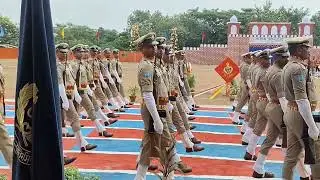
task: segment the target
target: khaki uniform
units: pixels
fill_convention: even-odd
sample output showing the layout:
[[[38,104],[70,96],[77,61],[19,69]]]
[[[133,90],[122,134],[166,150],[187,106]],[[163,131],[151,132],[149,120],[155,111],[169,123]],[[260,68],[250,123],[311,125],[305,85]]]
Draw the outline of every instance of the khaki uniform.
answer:
[[[279,98],[284,97],[283,82],[282,84],[281,78],[281,74],[282,70],[275,64],[274,65],[270,67],[266,75],[266,88],[267,92],[269,95],[271,100],[267,105],[265,111],[268,121],[266,138],[263,143],[260,150],[260,153],[267,156],[270,150],[276,142],[277,138],[282,134],[282,129],[281,127],[283,119],[283,112],[280,105]]]
[[[183,59],[181,62],[180,68],[181,78],[183,81],[186,92],[188,97],[191,96],[191,91],[188,80],[188,74],[187,70],[186,63]]]
[[[243,62],[240,66],[240,74],[241,78],[240,85],[240,89],[239,98],[237,98],[238,102],[238,103],[235,109],[235,112],[240,112],[244,105],[248,102],[249,98],[249,90],[247,85],[246,82],[248,76],[249,68],[250,64]]]
[[[114,99],[115,98],[120,95],[120,94],[116,86],[116,84],[114,84],[110,83],[108,79],[108,75],[110,75],[111,77],[110,70],[110,60],[108,59],[104,59],[102,62],[104,68],[102,70],[102,74],[104,78],[106,83],[109,85],[109,90],[111,91],[111,95]],[[110,93],[106,92],[107,95]],[[108,98],[110,98],[109,95]],[[106,89],[105,91],[107,91]]]
[[[121,80],[122,79],[122,75],[123,75],[122,70],[122,66],[121,62],[117,59],[114,59],[110,61],[111,65],[110,63],[111,70],[111,74],[113,78],[116,83],[118,90],[123,98],[127,96],[125,96],[124,88],[122,83],[117,82],[116,75],[117,74]]]
[[[267,120],[265,110],[267,103],[268,105],[268,100],[266,96],[266,93],[265,88],[267,68],[259,67],[257,70],[254,83],[255,85],[258,97],[258,98],[256,105],[257,111],[257,116],[255,125],[253,131],[254,134],[258,136],[261,136],[266,127],[267,123]]]
[[[298,60],[292,57],[288,63],[283,70],[282,79],[284,84],[284,88],[285,96],[288,101],[288,107],[284,115],[284,121],[287,127],[287,143],[288,147],[287,152],[284,163],[283,170],[283,178],[287,180],[293,180],[293,168],[297,163],[299,159],[303,157],[304,151],[304,145],[302,140],[303,128],[304,120],[300,114],[297,107],[296,100],[304,99],[308,99],[306,87],[307,70],[305,66]],[[315,146],[316,164],[311,166],[311,168],[313,179],[320,179],[320,140],[315,141]],[[310,92],[314,92],[314,85],[310,84],[309,88]],[[309,98],[314,95],[315,94],[310,94]]]
[[[248,114],[250,116],[250,120],[248,126],[249,127],[252,129],[254,128],[256,121],[257,115],[257,111],[256,104],[258,97],[256,92],[256,88],[254,83],[255,81],[255,77],[257,70],[259,66],[260,65],[255,64],[251,64],[251,70],[249,67],[248,75],[250,78],[252,85],[252,94],[249,101]]]
[[[5,109],[4,105],[1,101],[0,108],[0,149],[6,161],[9,165],[10,167],[12,166],[13,156],[13,145],[11,140],[9,137],[8,133],[4,124],[5,117],[4,113]],[[5,86],[4,78],[3,74],[0,74],[0,100],[2,101],[4,100],[4,96]]]
[[[172,146],[173,140],[168,128],[167,123],[165,118],[161,118],[163,125],[163,131],[162,135],[155,133],[149,133],[149,125],[151,116],[145,104],[142,102],[141,109],[141,113],[145,128],[144,135],[142,142],[142,148],[139,163],[143,165],[149,166],[150,162],[150,157],[160,157],[155,147],[157,147],[162,151],[166,151],[166,147],[167,148]],[[141,93],[148,92],[153,92],[153,88],[155,88],[157,92],[158,97],[154,97],[157,103],[157,110],[164,110],[168,111],[166,103],[168,103],[163,101],[166,99],[168,100],[168,91],[162,78],[161,71],[157,70],[155,74],[154,71],[154,66],[151,62],[146,59],[142,59],[139,65],[138,72],[138,83],[141,89]],[[155,76],[157,77],[153,78],[154,74]],[[155,83],[156,87],[153,86]],[[155,80],[157,82],[152,82]]]
[[[96,98],[93,98],[89,97],[87,93],[87,87],[89,84],[90,79],[88,75],[92,75],[91,74],[87,69],[86,62],[82,61],[78,61],[78,64],[74,65],[73,69],[76,74],[76,78],[77,82],[76,83],[78,87],[78,91],[82,99],[81,104],[81,106],[85,109],[88,114],[89,118],[93,121],[97,119],[97,117],[95,111],[98,111],[100,106],[96,105],[96,107],[95,108],[92,102],[91,103],[91,98],[92,100]]]
[[[179,99],[180,98],[179,93],[181,93],[179,87],[179,81],[177,76],[172,66],[169,66],[167,70],[168,80],[168,87],[170,99],[170,101],[174,108],[173,107],[172,114],[172,121],[177,130],[179,134],[186,132],[185,121],[187,122],[187,126],[190,130],[189,124],[187,118],[181,105]],[[185,117],[182,117],[184,113]],[[182,112],[184,112],[183,113],[179,113]]]
[[[101,69],[100,68],[100,62],[97,60],[95,59],[88,62],[89,66],[91,66],[93,76],[93,80],[96,87],[94,90],[94,93],[96,97],[102,104],[103,105],[107,105],[108,103],[107,97],[105,95],[101,85],[100,78]]]
[[[80,130],[80,121],[79,116],[73,103],[74,95],[74,89],[76,85],[75,80],[73,76],[73,71],[71,66],[68,62],[67,65],[59,62],[58,61],[57,66],[58,84],[64,84],[66,93],[69,103],[69,109],[67,110],[68,111],[62,110],[66,112],[66,120],[69,121],[72,128],[74,132],[76,132]]]

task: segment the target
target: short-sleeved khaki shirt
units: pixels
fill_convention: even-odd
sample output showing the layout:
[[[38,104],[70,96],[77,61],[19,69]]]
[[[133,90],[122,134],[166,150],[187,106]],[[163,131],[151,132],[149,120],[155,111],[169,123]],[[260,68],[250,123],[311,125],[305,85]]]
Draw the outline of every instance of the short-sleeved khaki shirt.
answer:
[[[284,88],[285,96],[288,101],[293,101],[302,99],[306,99],[308,98],[306,88],[307,72],[307,68],[298,60],[291,57],[291,58],[287,65],[284,67],[282,75],[282,79],[284,84]]]
[[[60,84],[64,84],[66,91],[67,95],[73,95],[75,83],[75,80],[73,76],[73,70],[70,64],[68,63],[66,64],[58,62],[57,64],[57,68],[58,82]]]
[[[282,97],[284,97],[284,93],[283,84],[281,78],[282,69],[275,64],[269,68],[269,69],[266,75],[267,82],[267,86],[266,88],[267,92],[272,100],[277,100]]]

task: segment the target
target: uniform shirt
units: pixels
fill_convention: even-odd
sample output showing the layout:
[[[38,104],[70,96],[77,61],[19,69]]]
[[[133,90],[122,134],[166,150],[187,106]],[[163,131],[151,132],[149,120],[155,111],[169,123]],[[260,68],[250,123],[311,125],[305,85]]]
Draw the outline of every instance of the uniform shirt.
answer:
[[[5,81],[4,74],[2,73],[0,73],[0,97],[3,98],[5,90]]]
[[[266,68],[259,66],[256,71],[254,82],[257,92],[258,95],[264,97],[262,96],[266,96],[266,82],[265,84],[266,79],[265,78],[267,71],[268,68]]]
[[[110,69],[110,61],[109,59],[105,59],[101,61],[102,65],[101,63],[101,72],[104,78],[104,79],[108,79],[111,78]]]
[[[245,62],[243,62],[242,64],[241,62],[240,69],[240,73],[241,81],[243,81],[246,85],[246,81],[248,76],[249,68],[251,65]]]
[[[180,77],[176,70],[175,71],[173,65],[170,65],[168,68],[169,87],[169,92],[170,96],[178,95],[177,96],[177,97],[182,96],[181,91],[179,85],[179,79]]]
[[[100,68],[100,64],[99,60],[95,59],[93,61],[93,59],[89,61],[89,63],[92,69],[93,75],[93,77],[94,81],[98,81],[100,77],[101,70]]]
[[[255,84],[256,80],[256,76],[257,72],[259,69],[259,65],[258,64],[254,64],[252,67],[252,69],[250,73],[250,78],[252,85],[252,86],[255,90],[257,87],[256,86],[256,82]]]
[[[293,57],[290,57],[290,59],[286,66],[283,68],[282,79],[284,84],[284,88],[285,96],[288,101],[293,101],[297,100],[306,99],[308,98],[307,93],[306,87],[307,79],[307,68],[301,62],[301,61]],[[315,87],[311,87],[309,88],[313,88]]]
[[[82,60],[80,61],[78,61],[78,63],[74,65],[73,66],[73,70],[75,73],[76,74],[75,77],[78,82],[76,82],[78,87],[78,90],[85,90],[87,89],[87,85],[89,84],[87,68],[86,67],[86,63]]]
[[[148,92],[153,92],[154,87],[155,88],[157,97],[154,97],[157,105],[157,109],[161,109],[164,108],[160,106],[164,106],[167,104],[162,104],[162,99],[164,99],[168,100],[168,91],[162,77],[162,73],[160,69],[158,68],[154,68],[154,64],[149,60],[144,58],[139,64],[138,69],[138,83],[140,87],[141,91],[141,93]]]
[[[73,73],[73,70],[70,64],[69,63],[65,64],[65,63],[58,62],[57,65],[58,85],[59,84],[64,84],[67,96],[68,95],[73,95],[74,91],[75,81]]]
[[[282,69],[275,64],[269,68],[267,73],[266,76],[266,90],[272,100],[278,101],[279,98],[284,97],[284,93],[283,84],[281,78]]]
[[[119,77],[122,77],[122,65],[119,61],[118,59],[114,59],[110,61],[110,69],[111,67],[110,71],[112,76],[116,76],[115,74],[117,73]]]

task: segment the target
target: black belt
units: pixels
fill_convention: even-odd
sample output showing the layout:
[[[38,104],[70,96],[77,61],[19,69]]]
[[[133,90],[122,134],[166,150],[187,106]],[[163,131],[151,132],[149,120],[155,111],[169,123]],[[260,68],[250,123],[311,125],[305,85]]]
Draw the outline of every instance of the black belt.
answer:
[[[72,96],[71,95],[67,95],[67,97],[70,101],[72,98]]]
[[[158,110],[158,113],[161,118],[166,118],[167,116],[166,110]]]
[[[169,101],[176,101],[176,96],[169,96]]]
[[[83,94],[85,94],[85,91],[83,90],[78,90],[78,93],[82,95]]]
[[[320,114],[316,114],[318,115],[313,115],[314,120],[316,123],[320,123]]]

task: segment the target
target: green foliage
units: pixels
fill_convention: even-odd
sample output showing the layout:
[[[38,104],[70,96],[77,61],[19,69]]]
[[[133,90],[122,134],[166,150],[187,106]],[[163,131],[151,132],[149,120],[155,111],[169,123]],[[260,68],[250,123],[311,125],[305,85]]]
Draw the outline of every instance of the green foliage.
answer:
[[[137,94],[139,90],[140,89],[136,86],[132,86],[134,87],[130,87],[129,90],[129,96],[137,96]]]
[[[210,9],[199,10],[199,8],[190,9],[183,13],[177,14],[172,16],[164,15],[160,11],[153,12],[146,10],[134,10],[129,16],[127,22],[127,28],[122,32],[100,28],[99,29],[93,29],[87,26],[77,25],[71,23],[63,24],[57,24],[54,30],[56,43],[67,42],[72,46],[79,43],[90,45],[98,45],[104,48],[108,47],[123,50],[129,50],[133,48],[130,46],[132,38],[130,33],[133,25],[139,25],[139,34],[142,36],[149,32],[154,32],[159,36],[163,36],[170,39],[170,30],[175,27],[177,28],[178,40],[178,49],[186,46],[193,47],[197,47],[202,43],[201,36],[202,32],[206,32],[206,39],[204,43],[209,44],[227,44],[227,24],[233,15],[237,16],[239,22],[241,22],[241,33],[245,34],[248,33],[248,24],[253,21],[268,22],[291,22],[292,26],[292,34],[298,34],[299,30],[298,25],[301,21],[303,17],[310,14],[309,10],[304,8],[289,8],[281,7],[276,9],[272,7],[271,1],[267,0],[265,4],[261,6],[256,6],[252,8],[243,8],[239,10],[232,10]],[[5,38],[0,39],[0,44],[6,44],[17,45],[19,35],[18,28],[9,18],[0,16],[0,24],[6,28],[8,33]],[[320,45],[320,30],[320,11],[312,16],[312,20],[316,22],[315,41],[315,45]],[[65,28],[65,39],[61,39],[60,32],[63,27]],[[96,40],[96,34],[98,30],[101,34],[100,40]]]
[[[100,178],[95,176],[87,175],[80,173],[80,171],[76,168],[72,167],[69,167],[65,168],[65,179],[68,180],[100,180]]]
[[[195,75],[193,74],[189,74],[187,78],[188,78],[189,87],[192,89],[196,88],[195,87],[196,81]]]
[[[17,25],[13,23],[10,19],[10,18],[4,16],[0,16],[0,24],[5,30],[5,36],[2,38],[0,38],[0,44],[5,44],[16,45],[14,46],[18,45],[19,37],[19,33]]]
[[[234,96],[237,95],[240,90],[240,88],[236,80],[234,80],[231,82],[230,95]]]
[[[0,180],[7,180],[7,177],[4,175],[0,175]]]
[[[162,150],[161,151],[159,147],[155,147],[156,151],[159,153],[160,161],[162,168],[161,170],[160,168],[161,175],[156,173],[153,173],[161,180],[167,180],[171,172],[175,171],[179,171],[178,164],[179,163],[175,162],[174,157],[176,154],[174,150],[175,146],[175,143],[173,143],[171,147],[167,149],[165,150],[167,151]]]

